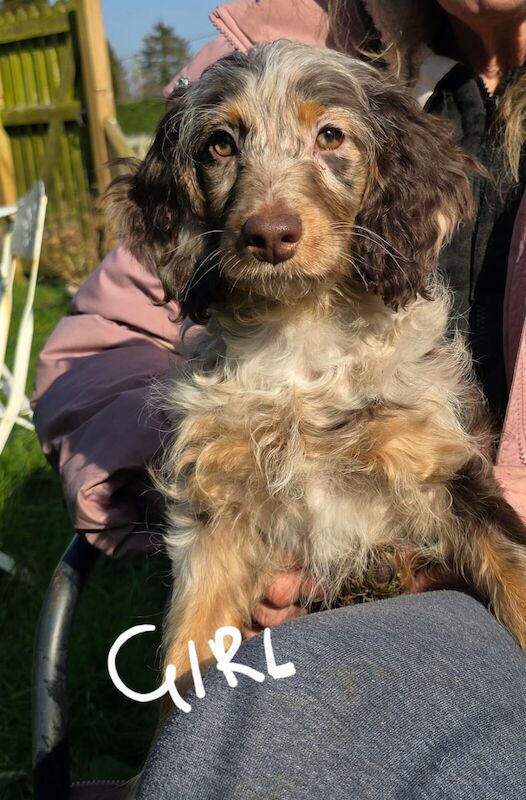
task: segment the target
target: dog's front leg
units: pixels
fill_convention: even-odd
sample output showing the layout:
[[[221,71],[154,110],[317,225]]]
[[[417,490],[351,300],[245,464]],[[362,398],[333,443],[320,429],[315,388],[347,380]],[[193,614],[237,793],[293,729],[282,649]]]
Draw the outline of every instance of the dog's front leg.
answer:
[[[167,537],[168,550],[174,565],[174,586],[171,604],[165,620],[164,635],[164,665],[173,664],[176,668],[178,690],[184,692],[192,683],[188,642],[193,641],[201,668],[208,666],[213,659],[208,642],[214,638],[216,630],[224,626],[232,626],[242,630],[249,625],[252,608],[261,595],[264,585],[263,576],[257,572],[256,565],[264,563],[258,553],[258,540],[247,526],[239,518],[222,521],[214,526],[200,525],[192,534],[184,536],[185,545],[181,544],[178,533]]]

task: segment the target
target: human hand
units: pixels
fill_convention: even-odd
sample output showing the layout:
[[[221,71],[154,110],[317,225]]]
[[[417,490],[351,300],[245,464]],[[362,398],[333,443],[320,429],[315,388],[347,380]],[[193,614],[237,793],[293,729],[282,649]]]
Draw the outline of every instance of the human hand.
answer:
[[[315,600],[320,598],[321,593],[312,591],[313,587],[312,580],[306,577],[302,569],[290,568],[275,577],[268,587],[266,597],[254,608],[251,627],[244,632],[245,638],[250,638],[262,631],[266,627],[272,627],[295,618],[307,615],[308,609],[300,603],[305,596]],[[400,556],[407,578],[403,589],[404,593],[418,593],[436,590],[448,590],[470,591],[469,585],[461,576],[445,567],[436,566],[418,570],[413,567],[411,555],[407,553]],[[387,567],[386,583],[389,582],[390,568]],[[382,570],[379,563],[379,578]]]
[[[305,577],[304,572],[299,569],[291,568],[276,576],[268,587],[266,597],[254,608],[251,627],[244,632],[246,638],[250,638],[260,632],[266,627],[272,627],[292,619],[308,614],[307,608],[301,605],[301,599],[307,596],[312,597],[312,580]]]
[[[473,589],[462,576],[450,569],[437,566],[412,572],[410,578],[409,593],[418,593],[437,590],[454,590],[468,592],[472,592]]]

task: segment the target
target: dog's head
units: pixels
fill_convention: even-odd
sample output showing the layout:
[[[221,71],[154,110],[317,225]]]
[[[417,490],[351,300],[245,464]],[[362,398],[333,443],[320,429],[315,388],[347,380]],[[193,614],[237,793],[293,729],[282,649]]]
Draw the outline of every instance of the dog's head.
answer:
[[[199,81],[176,90],[145,160],[113,185],[112,196],[120,222],[120,234],[133,254],[159,271],[167,297],[180,301],[183,313],[201,321],[208,306],[235,286],[260,296],[290,302],[325,285],[354,284],[379,295],[394,309],[420,294],[424,295],[443,241],[473,212],[468,174],[473,163],[454,143],[446,122],[425,114],[409,95],[369,65],[336,52],[280,41],[226,57],[207,69]]]

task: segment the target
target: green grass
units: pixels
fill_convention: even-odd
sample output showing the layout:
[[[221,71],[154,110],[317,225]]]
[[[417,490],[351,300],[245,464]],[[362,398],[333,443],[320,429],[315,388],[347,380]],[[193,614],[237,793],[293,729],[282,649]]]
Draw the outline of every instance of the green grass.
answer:
[[[31,797],[30,753],[31,749],[31,664],[34,633],[42,600],[52,572],[72,533],[58,478],[45,462],[34,433],[16,428],[0,458],[0,549],[14,558],[19,569],[14,576],[0,571],[0,794],[4,800],[24,800]],[[75,625],[69,668],[72,774],[74,779],[103,778],[125,778],[134,774],[146,752],[155,725],[156,709],[150,705],[139,705],[121,696],[110,682],[106,667],[107,653],[116,637],[132,625],[150,621],[159,628],[166,591],[168,566],[162,557],[157,557],[122,563],[101,557],[85,591]],[[147,691],[155,686],[157,635],[150,635],[127,645],[119,665],[124,679],[138,691]],[[34,345],[31,372],[33,377],[37,355],[49,334],[66,311],[69,299],[61,285],[41,284],[37,290]],[[16,289],[15,310],[19,311],[24,286],[19,284]]]
[[[117,119],[122,130],[125,135],[147,134],[153,134],[157,125],[165,111],[166,104],[164,99],[161,98],[157,99],[147,99],[139,101],[117,104]]]

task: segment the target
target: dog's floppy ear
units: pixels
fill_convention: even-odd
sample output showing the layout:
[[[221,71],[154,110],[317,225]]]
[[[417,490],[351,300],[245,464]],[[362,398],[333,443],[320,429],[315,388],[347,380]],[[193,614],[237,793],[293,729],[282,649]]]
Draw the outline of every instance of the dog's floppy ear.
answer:
[[[425,297],[430,273],[437,265],[440,248],[462,222],[473,218],[474,206],[469,175],[478,169],[475,160],[456,146],[448,122],[424,113],[411,98],[395,90],[381,95],[375,113],[379,129],[376,133],[378,151],[369,187],[355,222],[356,230],[353,246],[363,276],[372,291],[380,295],[388,306],[395,308],[403,306],[418,294]]]
[[[181,300],[196,264],[202,255],[203,237],[197,236],[203,229],[203,200],[191,156],[179,144],[179,132],[185,88],[181,88],[170,99],[171,107],[159,124],[152,144],[144,160],[129,159],[127,163],[132,171],[115,179],[107,191],[108,206],[107,214],[110,225],[132,254],[142,263],[155,270],[160,276],[167,299]]]

